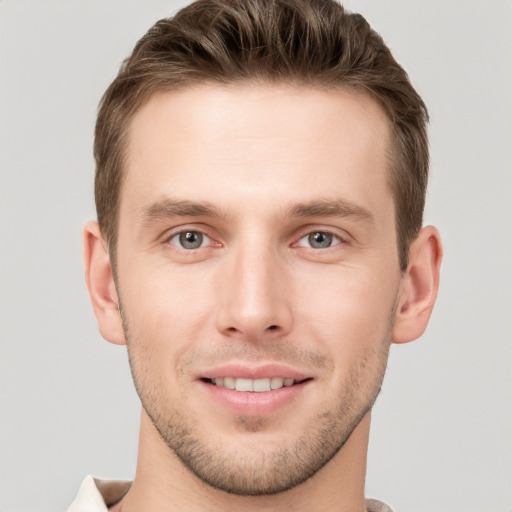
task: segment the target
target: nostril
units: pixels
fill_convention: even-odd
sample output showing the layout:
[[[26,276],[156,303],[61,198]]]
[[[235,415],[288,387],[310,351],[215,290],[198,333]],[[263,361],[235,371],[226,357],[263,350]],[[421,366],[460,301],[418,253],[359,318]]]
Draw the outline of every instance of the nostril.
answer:
[[[276,325],[272,325],[268,327],[267,330],[274,330],[278,329],[278,326]]]

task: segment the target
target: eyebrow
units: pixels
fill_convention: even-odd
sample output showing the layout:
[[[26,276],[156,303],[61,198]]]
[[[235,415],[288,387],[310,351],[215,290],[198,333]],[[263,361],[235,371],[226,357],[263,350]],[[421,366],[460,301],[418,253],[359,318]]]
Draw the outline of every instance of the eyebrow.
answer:
[[[142,213],[142,217],[144,225],[149,225],[153,222],[167,219],[175,217],[200,217],[221,218],[223,216],[218,208],[212,204],[207,202],[197,202],[186,200],[176,200],[169,198],[165,198],[143,208]]]
[[[175,217],[205,217],[218,219],[226,217],[215,205],[208,202],[198,202],[187,200],[180,200],[169,198],[165,198],[143,208],[142,213],[143,224],[148,226],[155,222]],[[342,217],[349,218],[359,221],[374,222],[374,215],[367,209],[350,201],[343,199],[335,200],[315,200],[290,206],[285,209],[285,216],[293,218],[320,217]]]
[[[288,208],[286,212],[287,216],[294,217],[345,217],[360,221],[374,223],[374,215],[367,209],[350,201],[343,199],[337,199],[335,200],[316,200],[309,202],[295,205]]]

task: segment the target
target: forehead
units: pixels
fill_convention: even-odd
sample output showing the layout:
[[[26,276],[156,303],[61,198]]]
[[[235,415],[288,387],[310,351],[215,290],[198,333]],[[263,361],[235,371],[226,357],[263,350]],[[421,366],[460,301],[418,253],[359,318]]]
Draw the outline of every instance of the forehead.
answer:
[[[352,188],[351,195],[368,195],[369,187],[387,183],[388,151],[390,136],[389,122],[379,105],[368,95],[351,90],[321,90],[302,87],[261,85],[201,86],[173,92],[157,93],[134,115],[129,128],[126,174],[120,204],[129,202],[131,208],[140,208],[157,194],[187,196],[193,189],[196,200],[211,200],[213,195],[234,201],[229,192],[237,194],[241,201],[257,197],[262,190],[291,201],[306,201],[315,196],[326,196],[343,183]],[[344,193],[343,187],[335,193]],[[236,181],[237,191],[232,189]]]

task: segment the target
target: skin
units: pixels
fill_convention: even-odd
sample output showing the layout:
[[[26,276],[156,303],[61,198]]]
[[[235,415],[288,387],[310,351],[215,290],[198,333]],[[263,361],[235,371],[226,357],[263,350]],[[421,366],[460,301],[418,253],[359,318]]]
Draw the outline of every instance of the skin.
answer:
[[[114,343],[127,345],[134,379],[143,405],[137,473],[131,490],[115,508],[128,511],[150,510],[364,510],[364,479],[371,407],[380,389],[390,344],[411,341],[424,332],[436,297],[441,257],[440,237],[434,227],[424,227],[411,247],[409,267],[400,273],[397,247],[394,204],[388,183],[390,130],[385,114],[370,96],[353,92],[259,85],[247,86],[203,86],[177,92],[155,94],[131,122],[126,173],[121,193],[117,288],[114,284],[108,251],[96,223],[89,223],[84,230],[86,278],[102,336]],[[203,377],[225,364],[251,371],[276,362],[308,378],[292,399],[270,411],[249,407],[235,412],[213,396]],[[183,248],[184,231],[203,238],[199,248]]]

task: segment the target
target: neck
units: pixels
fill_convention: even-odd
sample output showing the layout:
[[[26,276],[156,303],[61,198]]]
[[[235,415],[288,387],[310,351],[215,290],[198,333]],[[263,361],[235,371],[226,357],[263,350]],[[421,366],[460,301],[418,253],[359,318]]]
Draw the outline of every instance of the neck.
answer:
[[[134,512],[138,510],[166,512],[170,510],[211,512],[242,510],[249,512],[260,512],[274,510],[284,510],[292,512],[347,510],[357,512],[366,511],[364,497],[364,487],[370,420],[370,412],[366,415],[353,432],[341,450],[321,469],[312,477],[303,483],[285,492],[273,495],[257,496],[243,496],[231,494],[215,489],[204,483],[188,470],[163,441],[144,411],[141,415],[141,425],[137,471],[132,487],[123,500],[110,511]]]

